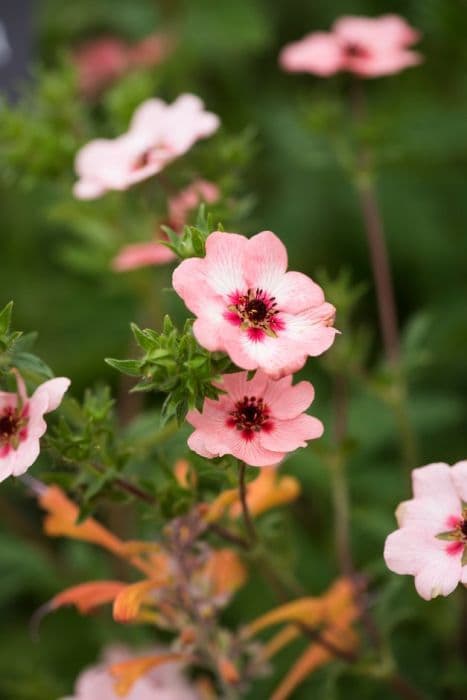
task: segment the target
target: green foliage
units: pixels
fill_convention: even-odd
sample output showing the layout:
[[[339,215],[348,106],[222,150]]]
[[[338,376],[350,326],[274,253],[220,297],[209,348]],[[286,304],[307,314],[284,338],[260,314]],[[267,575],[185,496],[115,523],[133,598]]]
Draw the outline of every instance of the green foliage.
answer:
[[[195,226],[185,226],[181,236],[168,227],[163,227],[169,239],[167,246],[182,259],[193,257],[205,257],[205,242],[210,233],[215,230],[222,231],[223,229],[221,224],[214,225],[212,216],[210,214],[206,215],[205,205],[201,205],[198,211],[197,221]]]
[[[164,422],[173,417],[181,424],[188,410],[195,408],[201,409],[205,397],[216,399],[220,392],[211,382],[228,370],[231,364],[229,358],[220,353],[210,353],[198,345],[191,331],[192,321],[187,321],[181,333],[174,325],[168,315],[164,318],[163,331],[159,333],[150,329],[140,329],[135,323],[131,326],[134,338],[144,355],[139,359],[106,359],[107,363],[115,369],[130,376],[140,378],[139,382],[133,387],[133,391],[154,391],[166,394],[161,413]]]
[[[12,368],[18,369],[25,380],[30,380],[37,383],[45,379],[50,379],[53,375],[52,370],[38,357],[30,352],[36,340],[37,334],[35,333],[24,334],[19,331],[10,331],[13,306],[13,302],[9,302],[0,312],[0,378],[2,374],[6,376]]]
[[[70,174],[75,153],[82,143],[86,141],[89,133],[89,121],[84,106],[77,98],[77,91],[75,70],[63,59],[61,64],[53,70],[42,68],[36,72],[35,78],[38,86],[37,91],[30,86],[24,87],[24,94],[18,105],[10,106],[3,98],[1,106],[2,118],[0,122],[0,157],[3,163],[2,176],[9,183],[16,181],[29,188],[48,179],[63,179],[63,174]]]

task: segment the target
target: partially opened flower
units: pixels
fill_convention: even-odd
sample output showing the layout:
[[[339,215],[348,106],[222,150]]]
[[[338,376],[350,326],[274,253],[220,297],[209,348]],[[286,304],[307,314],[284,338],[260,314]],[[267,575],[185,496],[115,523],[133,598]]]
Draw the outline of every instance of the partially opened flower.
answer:
[[[287,252],[284,245],[274,233],[266,231],[249,238],[233,233],[212,232],[206,242],[206,257],[184,260],[173,273],[173,287],[197,318],[192,328],[198,342],[209,350],[226,352],[237,366],[250,370],[259,368],[271,376],[277,377],[292,373],[304,366],[308,356],[318,356],[332,345],[336,332],[333,327],[335,308],[325,301],[322,289],[306,275],[298,272],[287,272]]]
[[[299,41],[285,46],[280,55],[280,63],[284,70],[292,72],[307,72],[326,77],[341,71],[348,71],[367,78],[393,74],[421,62],[421,55],[408,48],[419,39],[421,35],[401,17],[392,13],[376,18],[353,16],[342,17],[335,22],[330,32],[317,32],[309,34]]]
[[[155,238],[151,241],[132,244],[123,247],[112,262],[113,269],[117,271],[125,271],[147,266],[165,264],[176,259],[175,253],[160,241],[167,240],[166,234],[161,230]],[[169,199],[168,225],[176,232],[180,233],[187,222],[190,212],[197,208],[201,202],[214,203],[220,196],[219,188],[213,183],[203,180],[196,180],[190,185]]]
[[[193,410],[188,413],[187,420],[196,428],[187,441],[192,450],[207,458],[231,454],[249,465],[261,467],[279,463],[288,453],[300,447],[305,447],[308,440],[321,437],[324,425],[318,419],[303,413],[314,399],[314,389],[309,382],[303,381],[292,387],[291,375],[275,381],[262,372],[258,371],[249,382],[247,371],[224,375],[219,385],[226,393],[220,395],[218,400],[206,399],[202,411]]]
[[[40,450],[40,439],[47,429],[43,416],[47,413],[56,409],[60,404],[64,395],[70,384],[70,379],[61,377],[50,380],[39,386],[31,397],[27,396],[24,382],[17,372],[17,392],[0,392],[0,482],[10,476],[18,476],[24,473],[38,458]]]
[[[159,172],[173,160],[188,151],[197,140],[209,136],[215,132],[220,124],[217,116],[204,110],[203,102],[195,95],[185,94],[178,97],[171,106],[156,98],[146,101],[135,111],[128,132],[115,139],[97,139],[88,143],[78,152],[75,162],[75,166],[79,179],[74,188],[74,195],[80,199],[95,199],[110,190],[123,190]]]
[[[456,587],[459,582],[467,584],[467,461],[461,461],[451,467],[443,463],[437,463],[416,469],[412,473],[414,498],[400,504],[396,514],[400,528],[388,536],[385,546],[384,555],[387,566],[396,573],[414,575],[417,591],[426,601],[439,595],[449,595]]]
[[[160,700],[199,700],[199,695],[182,674],[182,665],[170,659],[170,654],[163,650],[154,649],[151,656],[132,653],[128,648],[121,646],[112,646],[105,651],[103,662],[85,669],[79,676],[75,686],[74,695],[62,700],[119,700],[124,697],[128,700],[152,700],[156,697]],[[157,664],[157,659],[169,660]],[[150,659],[155,660],[151,668]]]

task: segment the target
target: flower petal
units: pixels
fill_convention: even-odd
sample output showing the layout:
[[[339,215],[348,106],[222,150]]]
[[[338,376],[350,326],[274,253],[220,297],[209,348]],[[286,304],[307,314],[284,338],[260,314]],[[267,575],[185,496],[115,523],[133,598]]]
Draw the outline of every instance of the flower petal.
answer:
[[[307,72],[326,77],[335,73],[342,68],[343,54],[341,46],[337,38],[332,33],[326,32],[316,32],[305,36],[302,40],[286,45],[281,52],[279,60],[282,68],[287,71],[292,72]]]
[[[459,462],[452,466],[450,472],[452,480],[458,496],[464,503],[467,503],[467,461],[465,460]]]
[[[292,377],[289,375],[277,381],[268,383],[264,396],[264,400],[268,405],[274,417],[278,419],[289,419],[294,418],[305,411],[313,401],[315,392],[311,382],[303,381],[293,386],[291,385]]]
[[[248,287],[262,289],[269,293],[274,293],[275,288],[281,283],[286,271],[288,262],[287,251],[283,243],[275,234],[270,231],[264,231],[255,235],[247,241],[247,247],[245,255],[245,274]]]
[[[238,234],[230,233],[212,232],[206,242],[205,274],[209,285],[214,292],[223,296],[227,296],[237,291],[246,292],[245,265],[248,239]]]
[[[306,447],[307,440],[319,438],[323,433],[324,427],[320,420],[312,416],[306,414],[302,414],[297,417],[290,420],[282,420],[274,421],[274,428],[269,432],[260,431],[259,438],[260,442],[263,447],[271,451],[290,452],[300,447]]]
[[[439,507],[448,512],[457,512],[459,507],[459,499],[451,477],[451,471],[449,466],[444,463],[434,463],[413,470],[412,474],[413,490],[415,498],[430,498],[435,500],[439,503]]]

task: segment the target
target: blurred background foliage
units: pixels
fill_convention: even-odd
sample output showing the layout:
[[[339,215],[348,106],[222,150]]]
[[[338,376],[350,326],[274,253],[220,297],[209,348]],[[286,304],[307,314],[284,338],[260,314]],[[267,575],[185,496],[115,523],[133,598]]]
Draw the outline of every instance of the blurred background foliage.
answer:
[[[117,393],[119,378],[102,358],[128,356],[130,320],[142,322],[135,291],[140,283],[161,289],[169,283],[168,269],[157,268],[118,276],[86,256],[86,237],[107,245],[107,235],[93,224],[93,210],[128,220],[121,227],[131,241],[145,237],[133,230],[129,208],[123,215],[120,193],[94,203],[75,203],[71,193],[74,152],[91,137],[116,134],[125,129],[135,105],[153,94],[171,101],[181,92],[200,94],[209,109],[221,116],[223,128],[211,141],[197,145],[193,167],[206,178],[221,181],[238,196],[239,208],[222,217],[226,228],[248,234],[272,228],[289,248],[290,266],[317,278],[334,280],[345,270],[364,289],[351,319],[354,330],[363,326],[369,339],[367,364],[378,376],[381,353],[373,286],[360,213],[353,189],[328,143],[327,132],[353,135],[348,102],[349,81],[344,75],[326,80],[304,75],[287,75],[278,70],[277,57],[281,46],[311,30],[325,29],[340,15],[398,12],[423,33],[424,64],[394,77],[365,82],[369,114],[362,137],[373,147],[378,167],[377,187],[386,227],[409,374],[409,415],[417,435],[420,464],[437,461],[453,462],[466,457],[465,430],[467,415],[467,234],[467,0],[234,0],[118,0],[82,0],[78,3],[37,0],[34,6],[35,58],[25,96],[11,106],[3,105],[0,128],[2,234],[0,238],[0,306],[15,299],[14,328],[40,331],[36,349],[56,374],[72,377],[74,395],[80,399],[85,387],[107,380]],[[464,698],[467,681],[467,603],[465,591],[427,604],[415,596],[413,581],[387,573],[382,558],[383,539],[395,526],[393,511],[399,501],[409,497],[409,475],[402,465],[396,425],[389,407],[364,383],[354,381],[351,391],[348,466],[352,503],[352,541],[357,565],[372,577],[372,606],[404,673],[432,698]],[[31,638],[28,627],[31,612],[65,585],[112,574],[114,563],[88,545],[42,539],[35,505],[25,502],[21,485],[3,483],[0,495],[0,604],[2,608],[0,671],[0,696],[6,700],[52,700],[70,691],[79,669],[96,659],[103,644],[116,638],[144,641],[149,631],[117,627],[104,612],[90,621],[65,610],[43,621],[39,643]],[[303,481],[304,497],[279,522],[263,523],[284,554],[284,566],[292,567],[311,593],[320,593],[338,572],[333,543],[329,478],[318,447],[295,454],[286,467]],[[136,41],[153,31],[169,32],[175,38],[175,51],[157,67],[130,73],[89,106],[79,98],[69,52],[82,41],[105,33]],[[335,663],[312,676],[293,698],[391,698],[395,695],[377,680],[353,674],[343,663]],[[226,613],[227,623],[246,621],[271,603],[255,576]],[[316,383],[317,395],[313,412],[331,426],[330,379],[324,367],[314,359],[303,374]],[[253,688],[249,698],[267,697],[294,655],[293,648],[270,677]],[[184,310],[169,292],[160,292],[164,307],[181,320]],[[107,513],[118,531],[130,514],[110,506]],[[181,444],[154,455],[154,470],[158,459],[184,451]],[[339,297],[339,284],[331,282],[327,294]]]

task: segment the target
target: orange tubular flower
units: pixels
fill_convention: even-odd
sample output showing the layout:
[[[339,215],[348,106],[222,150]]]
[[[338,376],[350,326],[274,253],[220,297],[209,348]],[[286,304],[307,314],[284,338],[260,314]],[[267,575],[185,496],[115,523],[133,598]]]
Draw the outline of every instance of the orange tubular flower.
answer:
[[[118,695],[123,696],[130,692],[131,688],[137,680],[159,666],[166,663],[183,660],[183,655],[178,653],[168,653],[164,654],[146,656],[128,660],[113,664],[110,668],[111,674],[116,678],[115,691]]]
[[[313,642],[299,658],[289,671],[270,700],[286,700],[294,690],[312,671],[335,658],[332,647],[347,653],[353,651],[358,644],[358,638],[351,626],[358,616],[358,607],[355,601],[351,582],[347,579],[338,579],[322,597],[315,598],[307,597],[283,605],[261,616],[247,626],[243,633],[248,638],[271,626],[282,623],[288,624],[266,644],[263,651],[263,658],[269,659],[301,633],[300,625],[306,625],[318,629],[322,641]]]
[[[63,491],[57,486],[51,486],[39,495],[39,502],[42,508],[47,511],[43,526],[45,533],[50,536],[63,536],[100,545],[118,556],[122,556],[125,544],[118,538],[91,517],[78,524],[79,509],[73,502],[69,500]]]
[[[298,480],[291,476],[285,475],[279,475],[275,466],[261,468],[258,477],[247,485],[247,501],[250,514],[255,517],[271,509],[292,502],[300,495],[300,485]],[[227,512],[231,518],[241,517],[241,506],[237,489],[231,489],[221,493],[209,506],[205,517],[208,522],[214,522],[222,517]]]
[[[153,601],[150,595],[151,591],[161,586],[159,582],[152,580],[145,580],[125,586],[115,598],[113,608],[113,617],[115,621],[124,623],[138,621],[136,620],[147,619],[147,615],[143,609],[144,604],[150,605]]]
[[[63,606],[71,605],[75,605],[81,614],[86,614],[91,612],[98,606],[114,601],[117,596],[126,588],[126,584],[116,581],[94,581],[76,585],[63,591],[55,596],[46,607],[50,610],[55,610]]]

